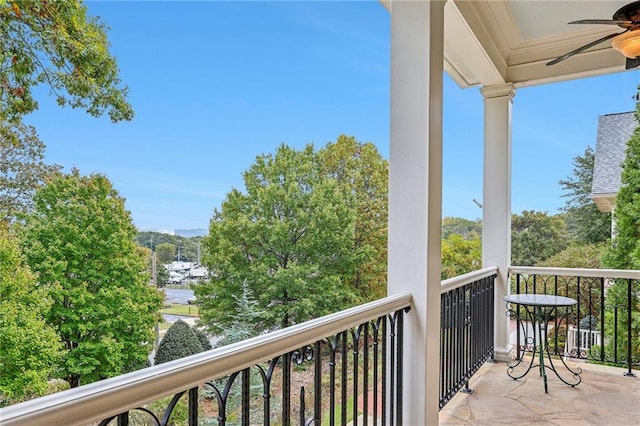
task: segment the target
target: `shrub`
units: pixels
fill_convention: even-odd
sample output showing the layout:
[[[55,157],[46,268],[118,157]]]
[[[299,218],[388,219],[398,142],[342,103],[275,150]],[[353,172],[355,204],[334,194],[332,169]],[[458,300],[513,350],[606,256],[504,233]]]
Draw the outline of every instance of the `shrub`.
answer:
[[[597,329],[598,321],[597,317],[596,317],[592,315],[587,315],[587,316],[581,319],[579,325],[580,329],[585,330],[595,330]]]
[[[207,335],[206,336],[205,332],[198,328],[194,326],[192,329],[199,340],[202,347],[203,351],[206,351],[212,349],[212,346]]]
[[[194,331],[185,321],[178,320],[169,328],[160,343],[154,359],[155,365],[165,363],[170,361],[202,352],[203,350],[202,344]]]

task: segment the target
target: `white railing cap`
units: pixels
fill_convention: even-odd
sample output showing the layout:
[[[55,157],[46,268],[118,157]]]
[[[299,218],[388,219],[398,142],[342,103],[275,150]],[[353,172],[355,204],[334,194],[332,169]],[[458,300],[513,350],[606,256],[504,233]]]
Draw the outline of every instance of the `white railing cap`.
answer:
[[[441,284],[441,294],[459,287],[484,278],[497,274],[498,268],[495,266],[491,266],[482,269],[444,280]]]
[[[541,267],[519,266],[509,266],[509,273],[548,275],[571,276],[589,277],[635,279],[640,279],[640,270],[599,269],[569,268]]]
[[[3,426],[26,425],[31,426],[44,425],[83,425],[102,420],[155,400],[198,386],[207,381],[233,373],[275,357],[295,350],[392,312],[410,307],[412,302],[411,293],[401,293],[273,332],[233,344],[137,371],[0,409],[0,422]]]

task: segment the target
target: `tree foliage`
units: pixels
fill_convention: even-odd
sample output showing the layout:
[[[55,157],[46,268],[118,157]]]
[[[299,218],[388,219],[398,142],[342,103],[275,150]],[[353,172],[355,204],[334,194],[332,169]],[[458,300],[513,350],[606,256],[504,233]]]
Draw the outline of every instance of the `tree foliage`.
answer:
[[[563,250],[558,252],[544,260],[537,262],[535,266],[546,267],[574,268],[591,269],[599,269],[603,268],[601,259],[605,248],[605,244],[590,244],[584,245],[572,244]]]
[[[640,125],[635,130],[627,144],[625,159],[622,164],[621,187],[616,196],[614,215],[616,232],[611,247],[607,252],[605,260],[608,267],[618,269],[640,269]],[[635,117],[640,121],[640,102],[638,102]]]
[[[150,231],[142,231],[137,234],[136,240],[140,246],[151,247],[152,244],[158,253],[158,261],[162,263],[169,263],[178,259],[178,246],[180,249],[180,260],[188,262],[198,262],[198,257],[199,247],[202,240],[202,236],[188,237],[182,236]]]
[[[26,0],[22,1],[0,0],[0,93],[0,121],[17,122],[23,116],[37,109],[38,105],[31,89],[42,84],[47,85],[59,104],[84,109],[93,116],[99,116],[106,112],[113,122],[133,119],[133,110],[126,100],[127,88],[121,87],[115,58],[110,54],[105,25],[95,18],[87,16],[86,7],[77,0],[54,1],[50,0]]]
[[[364,254],[358,265],[356,273],[349,285],[356,289],[362,301],[370,301],[386,296],[387,259],[388,185],[388,163],[379,153],[376,147],[371,143],[361,143],[351,136],[340,135],[335,142],[331,142],[318,152],[319,160],[326,173],[337,181],[345,193],[345,197],[351,200],[356,212],[356,220],[354,234],[354,247]]]
[[[7,227],[0,223],[0,397],[0,405],[11,403],[41,395],[47,390],[47,381],[53,376],[62,348],[54,329],[43,320],[50,305],[50,300],[42,288],[38,287],[36,275],[23,263],[17,240],[9,234]]]
[[[209,236],[203,239],[204,258],[213,276],[209,283],[194,286],[202,321],[217,332],[235,321],[236,299],[242,292],[242,283],[247,281],[262,311],[261,322],[266,328],[285,327],[344,308],[355,302],[355,290],[347,284],[353,282],[363,255],[362,250],[355,246],[356,211],[354,204],[336,180],[326,175],[318,163],[313,147],[309,145],[299,152],[282,144],[274,154],[258,156],[255,163],[244,173],[245,192],[234,189],[227,195],[220,209],[216,209],[210,223]]]
[[[198,337],[192,328],[185,321],[179,320],[171,325],[161,341],[156,352],[154,363],[156,365],[168,362],[188,356],[203,352],[203,348]]]
[[[441,276],[443,280],[474,271],[479,269],[482,262],[482,252],[481,241],[479,237],[465,239],[462,235],[456,234],[450,234],[447,238],[442,241],[442,253]]]
[[[158,262],[164,264],[168,264],[176,260],[176,245],[171,243],[161,243],[156,246],[156,253],[158,258]]]
[[[611,234],[611,219],[610,214],[602,212],[598,209],[591,197],[595,156],[591,147],[587,147],[583,156],[574,156],[573,161],[573,171],[572,176],[559,182],[565,192],[563,196],[568,198],[564,208],[567,229],[573,240],[579,244],[595,244],[607,241]]]
[[[566,226],[562,217],[558,215],[550,216],[545,212],[525,211],[520,215],[514,214],[512,217],[512,264],[520,266],[532,266],[565,249],[568,245]]]
[[[619,269],[640,269],[640,125],[635,130],[627,144],[625,159],[622,164],[621,187],[616,196],[614,215],[616,230],[611,246],[607,250],[604,257],[604,263],[608,268]],[[623,358],[628,357],[627,348],[626,326],[630,313],[632,322],[632,336],[640,336],[640,283],[637,279],[632,283],[627,280],[616,280],[614,285],[608,289],[606,303],[609,309],[605,318],[607,330],[616,330],[619,339],[612,339],[610,335],[606,351],[613,354],[614,350]],[[632,355],[636,360],[640,355],[640,340],[636,338],[632,342]],[[636,119],[640,120],[640,102],[637,102],[635,115]],[[631,301],[628,300],[629,285],[633,285],[631,293]],[[616,349],[612,346],[616,341],[619,345]],[[627,310],[631,305],[631,313]]]
[[[28,212],[32,205],[32,198],[36,188],[42,185],[46,179],[60,168],[56,165],[48,165],[43,162],[45,145],[38,137],[34,127],[18,123],[14,124],[0,121],[0,222],[10,222],[15,218],[16,214]]]
[[[235,321],[222,331],[222,336],[216,346],[219,347],[245,340],[260,334],[260,329],[259,320],[262,314],[247,282],[245,281],[242,286],[242,294],[239,296],[234,295],[236,302],[236,314]]]
[[[480,238],[482,234],[482,223],[481,219],[472,220],[455,217],[444,217],[442,223],[442,236],[443,240],[448,239],[453,234],[457,234],[461,236],[465,239],[469,239]]]
[[[154,341],[153,327],[158,319],[163,297],[157,289],[151,286],[144,253],[134,242],[136,231],[129,212],[124,208],[124,199],[120,197],[107,178],[101,175],[81,176],[76,169],[71,174],[57,176],[36,192],[34,199],[34,211],[25,218],[23,251],[31,268],[39,274],[39,283],[53,303],[47,315],[47,322],[56,329],[65,346],[65,353],[59,369],[61,375],[72,387],[120,374],[146,360]]]

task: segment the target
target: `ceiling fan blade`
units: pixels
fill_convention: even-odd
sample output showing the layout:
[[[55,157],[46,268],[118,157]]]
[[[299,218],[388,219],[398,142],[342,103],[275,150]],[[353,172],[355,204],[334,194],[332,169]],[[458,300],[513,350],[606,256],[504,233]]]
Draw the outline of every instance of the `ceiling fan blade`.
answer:
[[[583,20],[578,20],[567,23],[570,24],[604,24],[613,25],[628,26],[632,25],[635,21],[625,20],[599,19],[581,19]]]
[[[627,70],[636,68],[640,66],[640,57],[635,57],[637,58],[626,58],[626,64],[625,69]]]
[[[629,30],[618,33],[613,33],[596,40],[580,47],[559,57],[554,59],[546,64],[547,66],[554,65],[572,56],[590,48],[609,39],[613,38],[628,31]]]

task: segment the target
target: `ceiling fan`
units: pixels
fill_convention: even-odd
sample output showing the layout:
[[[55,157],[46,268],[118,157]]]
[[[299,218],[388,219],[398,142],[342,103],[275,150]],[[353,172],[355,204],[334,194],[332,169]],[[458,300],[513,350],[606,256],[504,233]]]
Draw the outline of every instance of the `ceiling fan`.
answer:
[[[554,59],[546,64],[547,66],[554,65],[568,58],[592,47],[607,40],[611,39],[612,48],[613,47],[627,57],[626,62],[626,69],[637,68],[640,64],[640,1],[635,1],[624,6],[615,12],[612,19],[586,19],[569,22],[569,24],[595,24],[616,25],[625,29],[624,31],[607,35]]]

